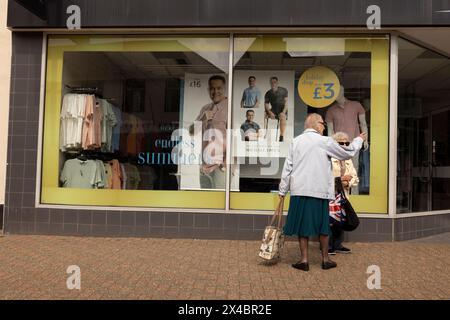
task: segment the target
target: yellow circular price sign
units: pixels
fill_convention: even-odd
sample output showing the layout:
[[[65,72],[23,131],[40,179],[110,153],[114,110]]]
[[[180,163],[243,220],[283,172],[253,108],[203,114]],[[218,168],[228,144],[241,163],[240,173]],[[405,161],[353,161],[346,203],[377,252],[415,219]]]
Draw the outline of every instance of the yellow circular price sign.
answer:
[[[322,108],[327,106],[334,102],[339,95],[340,91],[340,82],[334,71],[326,67],[320,66],[316,66],[305,71],[301,76],[298,83],[298,93],[302,100],[309,106],[317,108]]]

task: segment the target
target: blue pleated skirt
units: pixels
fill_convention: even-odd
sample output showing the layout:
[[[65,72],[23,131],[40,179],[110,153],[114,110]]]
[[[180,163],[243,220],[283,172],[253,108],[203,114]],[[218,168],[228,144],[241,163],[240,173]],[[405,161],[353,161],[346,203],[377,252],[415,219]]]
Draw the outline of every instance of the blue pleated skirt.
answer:
[[[330,235],[329,216],[329,200],[317,198],[301,196],[291,196],[289,208],[285,226],[284,227],[284,234],[292,236],[293,235],[304,237],[308,237],[322,235]]]

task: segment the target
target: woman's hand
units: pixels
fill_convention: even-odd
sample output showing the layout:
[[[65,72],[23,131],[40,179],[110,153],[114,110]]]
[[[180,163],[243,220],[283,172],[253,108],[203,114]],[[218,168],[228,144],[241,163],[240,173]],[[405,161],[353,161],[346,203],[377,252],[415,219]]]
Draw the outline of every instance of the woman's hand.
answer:
[[[344,175],[341,179],[344,181],[351,181],[352,180],[352,176],[348,175]]]
[[[367,133],[365,132],[363,132],[358,136],[364,140],[362,141],[366,141],[367,139]]]

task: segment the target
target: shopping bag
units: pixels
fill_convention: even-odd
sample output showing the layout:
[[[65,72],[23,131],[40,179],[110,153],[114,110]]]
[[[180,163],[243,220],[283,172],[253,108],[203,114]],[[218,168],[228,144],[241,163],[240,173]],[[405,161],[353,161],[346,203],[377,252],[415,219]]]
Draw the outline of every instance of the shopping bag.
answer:
[[[342,206],[342,204],[344,200],[341,193],[339,193],[339,192],[335,194],[335,199],[329,201],[329,217],[330,225],[335,226],[342,226],[345,222],[345,218]]]
[[[284,201],[283,197],[279,202],[269,225],[265,228],[262,242],[259,253],[259,257],[267,261],[274,261],[281,258],[281,251],[284,244],[284,237],[281,225],[283,211]]]
[[[360,221],[356,213],[349,200],[346,196],[343,187],[342,182],[340,178],[335,178],[336,186],[336,190],[340,195],[342,199],[340,203],[343,220],[343,222],[341,226],[342,230],[347,231],[353,231],[360,225]]]
[[[353,231],[359,226],[360,222],[360,221],[357,215],[348,198],[345,198],[343,204],[342,203],[342,208],[345,218],[342,228],[345,231]]]

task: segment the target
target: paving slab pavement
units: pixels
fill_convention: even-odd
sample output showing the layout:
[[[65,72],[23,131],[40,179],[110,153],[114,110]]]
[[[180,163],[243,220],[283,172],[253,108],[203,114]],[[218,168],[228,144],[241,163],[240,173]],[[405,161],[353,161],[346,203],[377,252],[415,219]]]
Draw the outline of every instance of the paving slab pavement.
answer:
[[[338,263],[338,268],[324,271],[320,267],[320,254],[317,242],[310,245],[310,272],[303,272],[290,267],[299,257],[297,241],[287,241],[279,264],[268,266],[257,257],[260,241],[171,239],[65,237],[55,236],[27,236],[11,235],[0,238],[0,299],[174,299],[178,300],[201,299],[240,299],[244,300],[311,299],[450,299],[450,243],[429,243],[407,242],[381,243],[346,243],[354,252],[347,255],[337,255],[331,258]],[[69,290],[66,283],[69,276],[66,272],[70,265],[79,266],[81,274],[81,290]],[[368,290],[367,281],[370,275],[366,272],[370,265],[379,266],[381,273],[381,289]]]
[[[449,244],[450,246],[450,232],[446,233],[444,233],[427,237],[412,240],[408,240],[411,242],[420,243],[430,243],[445,244]]]

